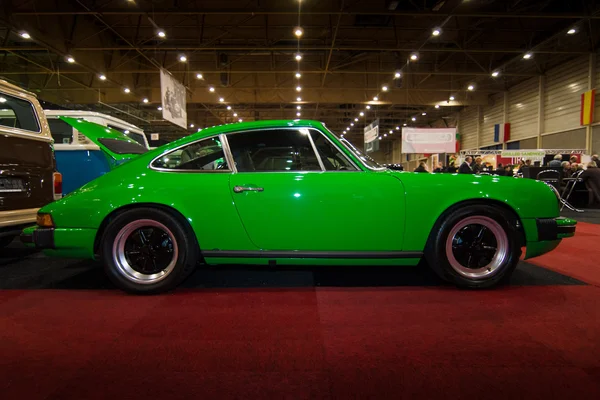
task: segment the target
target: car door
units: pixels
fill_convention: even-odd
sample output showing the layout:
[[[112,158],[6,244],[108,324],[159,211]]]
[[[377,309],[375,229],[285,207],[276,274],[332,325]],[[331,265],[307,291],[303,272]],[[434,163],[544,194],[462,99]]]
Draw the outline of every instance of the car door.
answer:
[[[231,134],[227,138],[236,168],[230,180],[230,189],[234,203],[247,233],[254,244],[263,250],[278,251],[339,251],[356,252],[401,250],[404,227],[404,190],[401,182],[389,172],[363,171],[355,164],[320,131],[303,128],[286,128],[284,129],[256,130]],[[319,149],[320,157],[315,152],[315,145]]]

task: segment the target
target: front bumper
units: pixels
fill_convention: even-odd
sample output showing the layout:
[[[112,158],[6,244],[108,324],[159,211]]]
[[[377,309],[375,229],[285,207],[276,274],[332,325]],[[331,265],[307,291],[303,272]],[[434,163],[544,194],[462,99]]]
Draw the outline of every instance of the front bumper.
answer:
[[[35,226],[24,229],[20,236],[21,241],[25,244],[31,245],[32,243],[36,248],[43,249],[55,249],[54,232],[54,228],[42,228]]]
[[[537,219],[536,222],[538,234],[538,241],[548,241],[560,239],[574,236],[577,222],[569,218],[559,217],[560,218],[544,219]]]

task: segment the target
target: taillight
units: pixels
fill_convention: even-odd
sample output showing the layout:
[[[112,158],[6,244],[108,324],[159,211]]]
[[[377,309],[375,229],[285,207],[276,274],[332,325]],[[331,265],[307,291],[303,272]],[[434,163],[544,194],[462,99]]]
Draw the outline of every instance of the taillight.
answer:
[[[53,175],[54,196],[54,200],[58,200],[62,198],[62,174],[58,172],[54,172]]]

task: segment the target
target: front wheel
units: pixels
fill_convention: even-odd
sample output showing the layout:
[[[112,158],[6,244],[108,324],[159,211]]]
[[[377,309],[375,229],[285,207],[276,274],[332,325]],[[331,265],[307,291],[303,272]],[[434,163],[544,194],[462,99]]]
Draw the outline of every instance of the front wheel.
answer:
[[[199,256],[199,249],[193,233],[190,228],[166,212],[158,209],[141,208],[127,211],[119,215],[110,222],[102,240],[102,258],[105,271],[113,283],[118,287],[128,292],[143,294],[151,294],[163,292],[173,289],[192,273],[197,264]]]
[[[521,252],[519,233],[516,227],[515,217],[503,210],[493,206],[471,205],[447,213],[437,225],[427,245],[425,256],[432,269],[443,279],[453,283],[460,287],[475,288],[481,288],[490,287],[508,280],[517,265]]]

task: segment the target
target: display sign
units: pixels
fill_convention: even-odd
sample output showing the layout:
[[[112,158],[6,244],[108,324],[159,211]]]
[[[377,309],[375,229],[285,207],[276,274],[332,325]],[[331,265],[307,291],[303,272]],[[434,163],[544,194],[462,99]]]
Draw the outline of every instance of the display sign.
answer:
[[[151,135],[151,139],[152,141],[156,141],[159,140],[159,133],[152,133]]]
[[[374,152],[379,150],[379,121],[378,119],[373,122],[364,128],[364,147],[366,153]]]
[[[402,153],[452,153],[456,151],[456,128],[402,128]]]
[[[168,71],[161,69],[160,72],[161,90],[162,112],[163,119],[171,122],[185,129],[187,128],[186,95],[186,90],[183,84],[177,81]]]
[[[544,150],[502,150],[500,155],[504,158],[543,158],[546,153]]]

